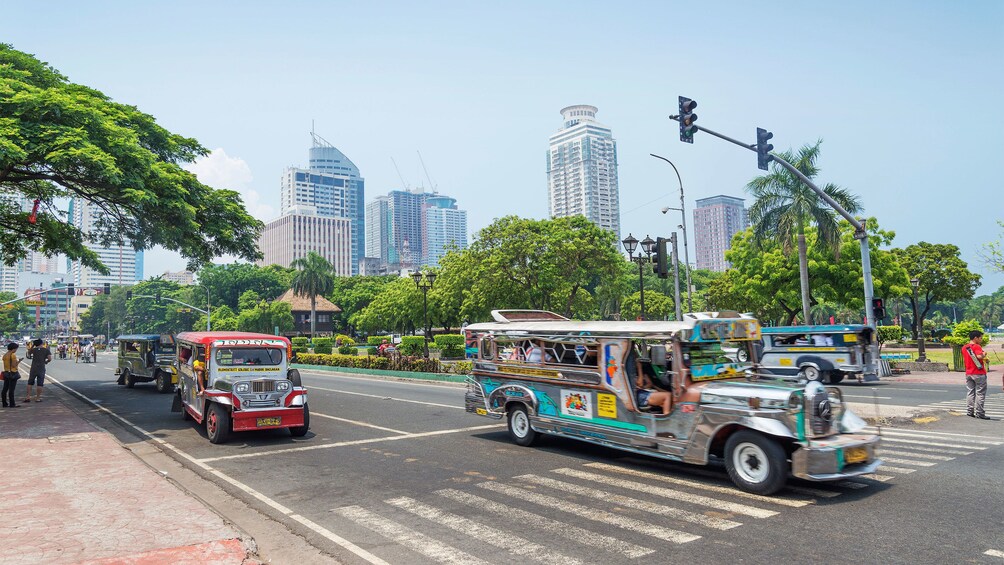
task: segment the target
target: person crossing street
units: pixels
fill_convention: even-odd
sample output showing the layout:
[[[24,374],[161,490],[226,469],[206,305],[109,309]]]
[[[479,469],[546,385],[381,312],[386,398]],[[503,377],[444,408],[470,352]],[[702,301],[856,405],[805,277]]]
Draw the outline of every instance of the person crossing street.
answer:
[[[980,330],[974,330],[969,333],[970,342],[962,347],[962,354],[965,366],[967,394],[967,416],[989,420],[985,413],[985,401],[987,389],[987,378],[986,355],[981,346],[983,334]]]

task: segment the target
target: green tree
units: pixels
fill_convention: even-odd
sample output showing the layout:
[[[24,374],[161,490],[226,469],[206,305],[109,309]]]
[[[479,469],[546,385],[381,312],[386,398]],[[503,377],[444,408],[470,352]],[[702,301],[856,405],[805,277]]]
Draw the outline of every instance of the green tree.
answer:
[[[982,277],[970,271],[966,262],[959,257],[960,251],[958,247],[952,244],[935,244],[921,242],[902,249],[893,250],[902,268],[913,278],[918,279],[918,300],[914,299],[912,292],[904,290],[922,327],[926,316],[936,302],[971,299],[981,284]],[[914,324],[914,338],[918,324]]]
[[[207,265],[198,272],[199,285],[203,288],[202,296],[198,303],[200,305],[205,302],[207,288],[213,305],[226,305],[235,310],[239,309],[239,299],[242,294],[250,290],[258,294],[261,299],[273,300],[290,288],[294,270],[274,265],[263,267],[248,263],[232,263],[217,265]]]
[[[376,332],[388,332],[407,333],[412,331],[423,324],[422,300],[421,293],[410,278],[399,278],[384,286],[378,295],[364,308],[352,316],[349,323],[361,331],[372,334]],[[440,284],[438,278],[435,284]]]
[[[289,304],[284,302],[268,302],[260,299],[257,303],[247,303],[247,308],[242,309],[237,316],[237,330],[243,331],[270,334],[274,333],[277,327],[280,335],[291,331],[295,328],[294,321]],[[249,292],[242,296],[242,302],[246,297],[250,299]]]
[[[759,244],[770,240],[779,243],[785,254],[790,254],[793,246],[797,247],[803,319],[809,320],[810,298],[806,234],[807,227],[814,226],[817,232],[816,242],[820,249],[828,249],[838,257],[841,243],[838,216],[814,191],[786,169],[772,161],[769,174],[754,178],[745,188],[756,199],[749,211],[750,219],[753,225],[754,241]],[[821,140],[812,145],[803,146],[796,155],[789,150],[779,155],[811,180],[820,172],[816,164],[820,151]],[[860,200],[848,191],[828,182],[822,190],[852,215],[860,210]]]
[[[986,265],[994,271],[1004,273],[1004,235],[997,238],[997,240],[983,244],[980,255]],[[998,225],[1004,230],[1004,221],[998,220]]]
[[[334,287],[328,298],[340,308],[341,312],[336,313],[333,318],[336,322],[337,328],[345,328],[350,334],[353,329],[349,321],[353,315],[360,311],[370,304],[384,287],[401,277],[391,275],[385,276],[370,276],[338,277],[334,278]]]
[[[249,215],[237,191],[215,190],[203,184],[181,166],[208,152],[195,140],[172,133],[158,125],[153,117],[132,106],[115,102],[97,90],[72,82],[41,60],[0,43],[0,192],[12,197],[0,201],[0,259],[10,265],[33,249],[48,255],[62,253],[106,274],[109,270],[87,246],[88,242],[127,244],[139,250],[157,245],[179,251],[193,266],[208,262],[218,255],[231,254],[251,260],[258,258],[257,239],[263,224]],[[85,233],[66,220],[68,215],[61,204],[78,197],[101,210],[93,230]],[[38,215],[32,218],[20,205],[20,198],[38,202]]]
[[[311,304],[311,338],[316,332],[316,296],[330,294],[334,287],[334,270],[331,264],[320,255],[314,252],[309,252],[307,256],[296,259],[290,264],[297,270],[291,281],[291,287],[296,295],[309,297]]]
[[[983,328],[995,328],[1004,321],[1004,286],[991,294],[978,296],[969,301],[963,311],[966,318],[977,320]]]
[[[27,318],[27,310],[23,300],[0,307],[0,335],[15,333],[19,328],[19,320]],[[17,294],[13,292],[0,292],[0,303],[18,298]]]
[[[648,320],[667,320],[675,318],[675,302],[673,298],[665,295],[657,291],[645,291],[645,318]],[[640,314],[640,292],[636,292],[624,298],[620,312],[622,320],[636,320]]]

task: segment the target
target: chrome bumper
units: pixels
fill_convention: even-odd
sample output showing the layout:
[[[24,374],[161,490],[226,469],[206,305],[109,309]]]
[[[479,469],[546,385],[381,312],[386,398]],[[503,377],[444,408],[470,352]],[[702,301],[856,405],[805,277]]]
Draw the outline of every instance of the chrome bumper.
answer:
[[[880,439],[878,435],[862,434],[841,434],[816,440],[808,440],[807,445],[797,448],[792,455],[792,473],[795,477],[815,481],[823,481],[836,480],[875,472],[883,462],[875,456]],[[851,463],[846,462],[846,451],[852,448],[864,448],[868,457],[863,461]]]

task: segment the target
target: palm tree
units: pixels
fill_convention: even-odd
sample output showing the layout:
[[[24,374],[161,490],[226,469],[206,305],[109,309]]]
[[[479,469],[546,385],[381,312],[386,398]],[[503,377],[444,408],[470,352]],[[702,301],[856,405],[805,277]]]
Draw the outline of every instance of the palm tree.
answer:
[[[334,286],[334,270],[332,265],[316,252],[310,251],[307,256],[292,260],[291,267],[298,269],[291,282],[291,287],[295,295],[302,296],[309,296],[311,305],[311,338],[313,338],[316,328],[316,296],[332,293]]]
[[[779,243],[786,254],[791,252],[793,244],[797,245],[799,264],[803,318],[806,324],[810,319],[810,303],[805,232],[807,226],[814,225],[817,230],[816,245],[823,249],[832,249],[835,255],[839,256],[840,235],[839,222],[835,213],[813,190],[784,168],[774,163],[769,174],[758,177],[749,182],[746,189],[756,199],[749,211],[750,219],[753,225],[753,241],[758,244],[771,240]],[[815,163],[819,155],[821,140],[812,145],[803,146],[795,156],[791,151],[779,153],[779,156],[790,163],[810,180],[820,172]],[[827,184],[821,189],[851,214],[860,211],[860,199],[844,189],[832,184]]]

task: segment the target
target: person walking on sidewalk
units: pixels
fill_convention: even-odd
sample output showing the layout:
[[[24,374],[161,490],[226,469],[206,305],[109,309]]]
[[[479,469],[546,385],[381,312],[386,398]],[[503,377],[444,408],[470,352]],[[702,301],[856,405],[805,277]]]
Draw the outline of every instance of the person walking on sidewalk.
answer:
[[[47,347],[42,339],[36,339],[34,342],[34,347],[28,352],[27,357],[31,359],[31,363],[27,388],[27,394],[24,402],[32,402],[32,387],[35,386],[35,393],[34,402],[41,402],[41,396],[44,384],[46,366],[52,359],[51,350]]]
[[[19,407],[14,401],[14,394],[16,383],[20,376],[18,369],[20,361],[15,354],[19,345],[13,341],[7,345],[7,350],[2,359],[2,365],[3,387],[0,393],[3,407]]]
[[[981,346],[983,334],[980,330],[974,330],[969,333],[970,342],[962,347],[962,354],[965,366],[967,394],[967,416],[989,420],[990,418],[985,415],[985,401],[987,385],[986,355]]]

